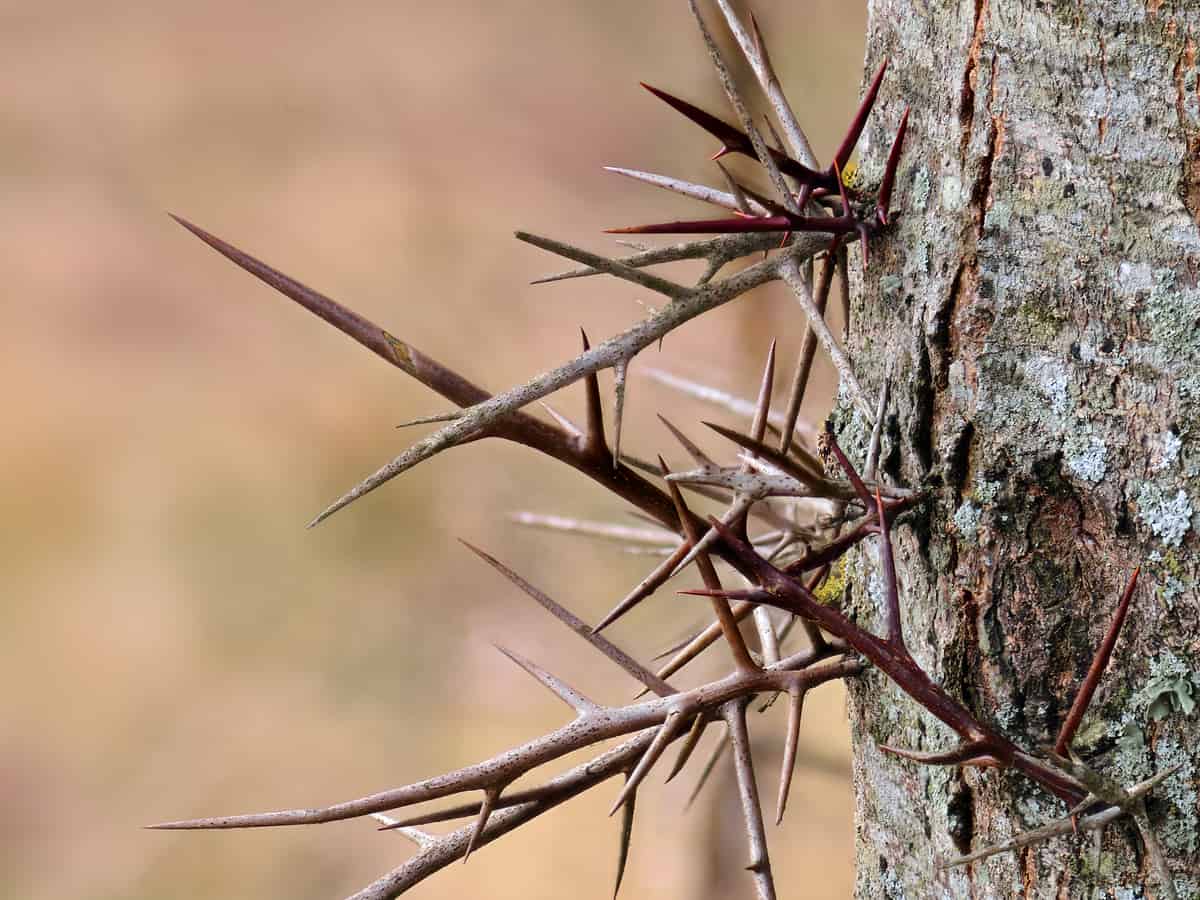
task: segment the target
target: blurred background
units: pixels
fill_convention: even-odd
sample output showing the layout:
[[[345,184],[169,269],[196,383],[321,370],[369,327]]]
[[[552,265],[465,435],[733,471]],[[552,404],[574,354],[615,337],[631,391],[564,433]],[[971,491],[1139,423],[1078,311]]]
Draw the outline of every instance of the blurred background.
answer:
[[[421,434],[394,424],[445,410],[445,403],[220,258],[166,218],[174,210],[345,303],[493,390],[519,382],[576,353],[578,325],[602,339],[643,316],[650,295],[610,279],[528,286],[563,263],[510,237],[516,227],[615,253],[603,227],[708,214],[708,209],[600,171],[608,163],[719,183],[710,138],[637,87],[645,79],[730,118],[684,2],[536,2],[152,3],[49,0],[36,4],[0,3],[0,248],[6,345],[0,364],[0,896],[26,899],[340,898],[407,858],[408,844],[361,821],[296,830],[192,834],[143,832],[142,824],[181,817],[330,803],[466,765],[565,722],[562,706],[490,647],[494,640],[528,655],[603,701],[627,699],[632,682],[464,551],[455,536],[478,543],[593,622],[653,565],[612,546],[515,528],[506,516],[521,509],[629,522],[620,504],[580,477],[512,445],[477,443],[428,462],[310,532],[302,527],[319,509]],[[770,337],[778,335],[786,384],[803,334],[802,318],[786,296],[766,289],[686,327],[632,367],[624,447],[685,461],[653,417],[662,408],[696,434],[707,410],[638,375],[649,364],[752,397]],[[413,891],[424,898],[609,897],[620,823],[606,817],[615,782],[530,824]],[[683,806],[699,766],[642,792],[625,890],[640,899],[750,896],[731,773],[724,771],[686,815]],[[797,897],[846,897],[852,884],[851,805],[842,694],[836,685],[810,695],[789,819],[771,834],[776,871]],[[828,155],[859,93],[865,13],[859,4],[756,2],[774,60],[819,154]],[[613,629],[612,637],[644,660],[704,621],[702,607],[665,591]],[[781,705],[756,722],[764,794],[773,798],[784,713]],[[693,684],[722,662],[720,653],[679,681]],[[582,409],[577,389],[554,399],[571,416]],[[816,396],[833,384],[823,360]]]

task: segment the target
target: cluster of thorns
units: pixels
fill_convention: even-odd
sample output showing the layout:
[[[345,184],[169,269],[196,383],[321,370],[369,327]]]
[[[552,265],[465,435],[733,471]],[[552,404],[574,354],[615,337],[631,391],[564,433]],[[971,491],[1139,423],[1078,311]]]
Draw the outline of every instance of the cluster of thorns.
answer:
[[[875,478],[888,389],[869,405],[850,364],[822,318],[837,269],[847,314],[846,249],[856,239],[863,247],[885,227],[908,117],[901,118],[877,193],[868,200],[841,178],[872,108],[887,64],[880,66],[828,168],[820,168],[779,84],[756,21],[747,28],[727,0],[718,0],[719,9],[772,107],[791,152],[765,142],[700,12],[688,1],[741,128],[736,127],[654,87],[648,89],[723,142],[718,157],[738,152],[761,162],[778,200],[752,191],[724,170],[728,191],[645,172],[615,168],[621,174],[726,208],[732,217],[615,229],[623,233],[706,233],[718,236],[611,258],[523,232],[516,237],[583,265],[544,282],[606,273],[666,296],[669,302],[634,327],[580,353],[571,362],[494,396],[377,325],[188,222],[178,221],[217,251],[456,405],[453,412],[416,421],[447,423],[336,501],[313,524],[443,449],[494,436],[522,444],[576,469],[636,508],[655,527],[647,529],[522,514],[524,523],[634,541],[663,556],[661,562],[593,628],[483,550],[467,547],[656,696],[616,707],[598,703],[510,649],[500,651],[573,709],[572,722],[482,763],[335,806],[164,823],[162,829],[220,829],[321,823],[368,816],[414,841],[418,851],[407,862],[353,896],[352,900],[393,898],[439,869],[581,793],[621,774],[625,781],[611,809],[624,814],[616,882],[619,888],[630,844],[637,791],[672,743],[682,742],[667,779],[682,771],[710,725],[723,732],[696,790],[725,750],[731,748],[757,895],[776,897],[746,719],[756,696],[787,695],[789,711],[775,822],[785,815],[806,691],[873,666],[958,735],[958,745],[945,753],[921,754],[887,746],[880,749],[923,764],[1018,770],[1071,808],[1062,820],[944,863],[954,867],[1066,833],[1099,829],[1125,815],[1136,821],[1165,896],[1174,897],[1171,876],[1146,814],[1145,795],[1174,769],[1126,790],[1071,757],[1070,745],[1107,664],[1135,589],[1136,570],[1053,747],[1029,753],[982,721],[923,672],[906,648],[890,532],[894,518],[923,500],[920,494]],[[734,464],[719,465],[671,423],[662,421],[695,462],[683,473],[620,453],[626,371],[634,357],[682,324],[773,279],[786,283],[807,315],[808,325],[784,415],[770,411],[776,354],[772,345],[756,404],[659,372],[660,380],[753,418],[747,434],[708,424],[740,450]],[[683,592],[707,597],[714,619],[655,671],[624,653],[601,632],[694,563],[706,588]],[[829,352],[851,401],[873,427],[865,466],[860,474],[829,431],[818,437],[798,418],[818,342]],[[835,563],[872,536],[877,536],[885,593],[881,637],[815,594]],[[685,691],[667,681],[705,649],[721,642],[733,664],[725,677]],[[586,420],[580,427],[547,406],[553,425],[521,409],[576,381],[585,388]],[[616,737],[624,741],[536,787],[515,789],[514,782],[545,764]],[[686,286],[645,271],[650,265],[688,259],[708,261],[698,284]],[[416,804],[473,793],[481,799],[400,820],[387,813]],[[615,373],[614,440],[606,438],[598,371]],[[728,504],[722,516],[703,518],[689,508],[683,491]],[[442,836],[418,826],[463,818],[474,821]],[[765,258],[718,280],[725,264],[761,251]],[[783,646],[795,629],[808,637],[805,649],[786,654]],[[744,586],[727,588],[716,564],[730,567]],[[741,630],[748,617],[758,646],[753,652]],[[821,450],[841,471],[829,476],[819,457]]]

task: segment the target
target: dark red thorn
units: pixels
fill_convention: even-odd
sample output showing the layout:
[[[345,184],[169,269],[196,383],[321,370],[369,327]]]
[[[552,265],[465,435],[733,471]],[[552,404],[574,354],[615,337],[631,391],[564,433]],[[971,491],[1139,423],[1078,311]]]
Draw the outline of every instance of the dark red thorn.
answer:
[[[870,228],[864,223],[857,223],[856,228],[859,236],[862,255],[862,265],[865,270],[869,263],[869,250]]]
[[[1055,747],[1055,752],[1060,756],[1066,756],[1071,742],[1089,706],[1093,696],[1110,658],[1124,621],[1134,592],[1140,571],[1139,566],[1133,572],[1122,596],[1107,633],[1096,653],[1082,685],[1061,728]]]
[[[736,127],[675,96],[642,82],[644,88],[721,141],[723,146],[712,158],[717,159],[731,153],[738,153],[756,159],[754,147],[748,136]],[[767,148],[782,173],[814,187],[834,188],[831,174],[814,171],[781,152]]]
[[[787,231],[791,229],[793,224],[789,217],[779,216],[760,217],[741,214],[734,217],[710,220],[681,221],[605,229],[605,233],[622,234],[722,234],[726,233]]]
[[[838,443],[831,427],[827,423],[825,431],[827,443],[854,489],[866,512],[870,514],[874,506],[873,499],[857,471],[845,455]]]
[[[887,640],[897,650],[907,652],[904,645],[899,600],[898,584],[887,512],[884,506],[882,498],[877,487],[875,496],[876,512],[880,525],[880,534],[881,562],[883,566],[886,595],[886,614]]]
[[[844,167],[850,158],[860,137],[875,101],[883,77],[888,65],[889,59],[885,57],[862,100],[856,113],[843,139],[834,156],[830,171],[835,171]]]
[[[889,154],[877,199],[877,214],[880,225],[887,225],[890,208],[890,202],[899,161],[902,155],[902,151],[910,109],[906,107],[892,144]]]
[[[583,442],[583,449],[587,454],[600,459],[607,460],[610,454],[605,438],[601,396],[598,375],[595,371],[584,377],[586,404],[586,424]],[[590,343],[585,332],[581,327],[580,331],[584,354],[590,350]]]

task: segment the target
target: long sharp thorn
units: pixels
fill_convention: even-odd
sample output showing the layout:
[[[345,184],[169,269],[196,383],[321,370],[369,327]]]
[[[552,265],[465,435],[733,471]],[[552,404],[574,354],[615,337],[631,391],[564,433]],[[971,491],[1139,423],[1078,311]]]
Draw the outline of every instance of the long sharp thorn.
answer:
[[[677,649],[676,655],[656,672],[660,677],[668,678],[698,656],[706,649],[723,636],[724,631],[719,621],[715,621],[692,639]],[[743,601],[739,601],[731,605],[731,611],[735,621],[740,622],[753,611],[755,604]]]
[[[928,753],[921,753],[888,745],[877,745],[880,751],[926,765],[935,766],[948,766],[969,764],[974,760],[983,758],[987,755],[988,745],[984,742],[975,741],[963,743],[946,751]]]
[[[879,404],[876,411],[875,421],[870,438],[864,471],[866,478],[872,480],[876,479],[876,473],[881,446],[883,425],[890,396],[891,384],[890,374],[885,380],[880,395]]]
[[[848,342],[850,336],[851,320],[851,302],[850,298],[847,251],[843,245],[836,249],[840,304],[843,316],[843,324],[842,339],[843,343]]]
[[[449,412],[416,418],[400,423],[395,426],[396,429],[402,429],[414,426],[428,424],[454,421],[462,417],[462,410],[456,410]]]
[[[605,439],[602,403],[598,373],[592,371],[584,379],[586,406],[585,429],[585,450],[599,459],[609,454]],[[590,343],[585,331],[580,329],[584,354],[590,350]]]
[[[899,593],[887,512],[877,487],[875,497],[876,511],[880,526],[880,552],[884,575],[886,600],[887,640],[896,650],[904,650],[905,646],[902,630],[902,623],[899,604]]]
[[[845,455],[836,439],[832,428],[827,425],[825,434],[828,445],[847,477],[864,508],[868,514],[874,509],[874,501],[857,471]]]
[[[229,260],[313,313],[389,362],[403,367],[398,359],[396,346],[383,329],[328,297],[312,289],[181,217],[170,213],[172,219]]]
[[[716,463],[709,457],[693,442],[689,439],[675,426],[660,413],[658,417],[663,424],[679,442],[698,465],[716,467]]]
[[[751,427],[751,436],[757,443],[762,441],[767,426],[771,403],[774,381],[777,341],[772,339],[760,386],[755,413]]]
[[[623,808],[622,823],[618,856],[618,861],[613,894],[613,900],[618,896],[626,868],[633,830],[636,802],[636,791],[634,791],[628,799]]]
[[[642,86],[722,142],[723,146],[714,159],[729,153],[736,153],[755,158],[755,153],[749,137],[741,130],[681,99],[643,82]],[[833,188],[832,179],[828,173],[817,172],[781,153],[773,151],[771,155],[782,173],[815,187]]]
[[[384,813],[372,813],[371,818],[380,823],[380,830],[395,830],[422,850],[426,849],[436,842],[437,838],[433,835],[415,828],[405,826]]]
[[[756,779],[753,768],[750,739],[746,726],[744,700],[735,700],[723,706],[724,718],[729,727],[730,743],[733,749],[734,763],[745,822],[750,854],[750,863],[747,868],[753,873],[760,900],[775,900],[775,891]]]
[[[715,423],[705,421],[702,424],[761,458],[802,483],[811,486],[819,485],[826,480],[821,470],[820,463],[798,445],[792,446],[792,455],[787,455],[751,437]]]
[[[814,227],[800,228],[802,219],[777,215],[773,216],[741,216],[729,218],[702,220],[684,220],[604,229],[605,233],[616,234],[720,234],[774,232],[784,232],[792,230],[834,231],[832,227],[827,229]]]
[[[470,838],[463,856],[463,862],[466,863],[474,850],[478,845],[491,814],[495,802],[500,794],[500,789],[491,788],[484,790],[484,798]]]
[[[1133,596],[1140,571],[1139,566],[1133,572],[1124,591],[1106,635],[1095,655],[1081,687],[1060,730],[1055,746],[1055,752],[1065,757],[1077,729],[1088,709],[1095,691],[1110,659]]]
[[[584,434],[576,424],[549,404],[544,401],[538,401],[545,410],[565,432],[578,440],[583,440]]]
[[[547,610],[629,674],[661,696],[669,696],[676,693],[675,689],[602,636],[596,634],[580,619],[489,554],[460,539],[461,543],[508,579]]]
[[[864,95],[843,139],[834,156],[831,170],[844,168],[853,153],[876,99],[881,82],[888,65],[889,59],[885,58]]]
[[[499,645],[495,645],[498,650],[581,715],[598,709],[600,706],[546,670],[520,655]]]
[[[758,212],[753,210],[750,205],[746,193],[743,188],[734,178],[725,166],[717,159],[716,164],[724,177],[732,195],[735,200],[737,208],[740,212],[746,215],[753,215]]]
[[[809,325],[806,330],[782,428],[780,450],[785,454],[789,452],[794,440],[794,430],[806,392],[817,348],[817,337],[814,329]],[[833,254],[825,255],[814,298],[814,306],[823,317],[826,310],[830,285],[835,265]]]
[[[738,669],[743,672],[753,672],[759,669],[750,655],[727,600],[712,597],[712,606]],[[686,536],[688,544],[695,548],[699,546],[699,535],[679,488],[673,481],[668,480],[667,484],[682,528]],[[719,591],[722,586],[708,553],[698,552],[696,558],[697,564],[706,587]],[[665,461],[659,456],[659,462],[665,473],[667,469]]]
[[[903,144],[907,128],[909,113],[910,108],[906,107],[890,150],[877,200],[877,213],[880,224],[887,225],[890,208],[891,197],[899,162],[902,155]]]
[[[704,185],[689,182],[663,175],[618,167],[603,167],[608,171],[685,196],[728,209],[748,214],[761,214],[767,212],[767,206],[751,207],[745,200],[745,195],[740,193],[739,187],[734,184],[732,192],[721,191]],[[631,245],[633,249],[643,253],[651,251],[649,247]],[[618,242],[627,245],[631,242]]]
[[[630,359],[621,359],[614,366],[614,434],[612,455],[614,468],[619,466],[627,375]]]
[[[593,629],[594,633],[599,633],[623,616],[641,602],[651,595],[668,580],[689,551],[689,546],[683,542],[667,557],[602,619]]]
[[[667,746],[676,738],[688,721],[688,716],[677,711],[669,713],[649,746],[643,754],[637,765],[627,779],[621,792],[609,812],[610,817],[635,793],[641,783],[661,757]]]
[[[781,769],[777,807],[776,826],[781,825],[784,816],[793,778],[798,747],[798,741],[804,701],[806,692],[802,688],[793,687],[789,692],[789,708],[786,739]]]
[[[694,802],[709,780],[716,766],[729,747],[729,731],[727,723],[704,766],[685,804],[685,809],[690,809]]]
[[[693,754],[708,725],[711,721],[708,716],[703,714],[696,716],[672,767],[664,782],[671,782],[682,770]]]
[[[611,259],[550,238],[518,230],[514,235],[520,241],[591,267],[600,271],[631,282],[674,299],[682,297],[690,293],[690,289],[617,260]]]

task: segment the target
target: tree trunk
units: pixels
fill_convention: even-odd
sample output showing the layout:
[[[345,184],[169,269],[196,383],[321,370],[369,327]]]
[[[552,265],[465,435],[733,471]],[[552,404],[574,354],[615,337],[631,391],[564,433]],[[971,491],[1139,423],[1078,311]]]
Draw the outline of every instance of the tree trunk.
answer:
[[[1090,0],[1080,3],[916,0],[873,0],[866,70],[892,59],[862,163],[877,174],[903,104],[912,104],[912,118],[898,192],[902,215],[891,238],[877,242],[857,293],[851,348],[864,385],[880,386],[891,364],[895,378],[883,471],[932,493],[930,511],[896,534],[906,636],[917,661],[979,715],[1029,750],[1051,745],[1131,571],[1140,563],[1144,574],[1111,665],[1075,743],[1076,753],[1125,785],[1180,762],[1184,769],[1159,789],[1150,808],[1182,897],[1200,897],[1198,814],[1200,659],[1196,514],[1200,507],[1200,157],[1196,48],[1200,11],[1191,3]],[[1092,836],[1065,838],[953,871],[936,870],[937,862],[1064,815],[1063,805],[1018,775],[922,766],[881,754],[877,744],[936,751],[953,745],[950,732],[874,673],[852,684],[859,897],[1162,897],[1133,829],[1111,826],[1097,846]],[[850,599],[863,621],[877,621],[872,548],[862,553],[864,578]],[[833,417],[849,444],[866,445],[862,424],[843,403]]]

